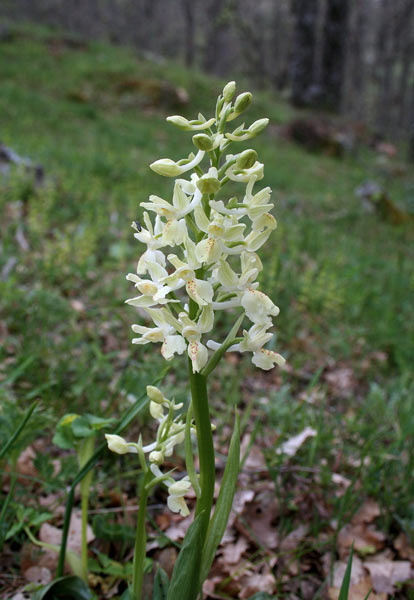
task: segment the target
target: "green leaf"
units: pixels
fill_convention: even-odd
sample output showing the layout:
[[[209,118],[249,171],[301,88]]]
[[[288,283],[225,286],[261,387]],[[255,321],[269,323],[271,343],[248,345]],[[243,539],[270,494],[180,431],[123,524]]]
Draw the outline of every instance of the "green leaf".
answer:
[[[65,576],[54,581],[45,586],[40,590],[36,591],[32,597],[32,600],[92,600],[93,596],[91,592],[83,581],[79,577],[73,576]]]
[[[108,518],[101,515],[96,515],[93,520],[92,526],[95,536],[100,539],[114,542],[121,541],[135,541],[135,531],[129,526],[124,525],[112,522]]]
[[[169,581],[167,573],[160,567],[158,567],[154,580],[154,584],[153,591],[152,600],[167,600],[167,597],[169,585]]]
[[[179,554],[175,564],[167,596],[167,600],[194,600],[199,592],[200,557],[202,550],[204,521],[206,512],[202,511],[193,522],[190,526],[186,534]]]
[[[228,348],[235,343],[242,340],[243,338],[239,339],[235,337],[243,321],[245,315],[243,312],[239,317],[233,326],[231,330],[224,341],[218,349],[214,353],[207,364],[200,373],[206,377],[214,370],[214,369]]]
[[[92,572],[99,573],[104,573],[104,574],[127,580],[131,579],[132,575],[132,571],[133,567],[131,562],[127,562],[123,564],[111,559],[106,555],[102,553],[98,553],[98,557],[99,561],[93,559],[89,561],[89,568]]]
[[[71,425],[73,433],[76,438],[87,438],[94,434],[94,432],[92,429],[88,420],[85,416],[80,416],[74,420]]]
[[[259,592],[250,598],[250,600],[272,600],[276,597],[270,595],[266,592]]]
[[[339,594],[338,600],[348,600],[350,584],[352,566],[353,554],[353,546],[352,546],[346,570]]]
[[[13,444],[18,438],[28,422],[32,415],[37,405],[36,400],[30,407],[23,418],[21,422],[14,432],[10,437],[7,442],[4,446],[0,451],[0,459],[2,459],[6,454],[12,446]]]
[[[238,478],[240,457],[240,420],[238,414],[236,414],[235,425],[231,440],[227,461],[214,513],[209,525],[206,537],[206,542],[203,551],[201,566],[201,582],[203,582],[207,577],[217,550],[225,531],[232,506]]]

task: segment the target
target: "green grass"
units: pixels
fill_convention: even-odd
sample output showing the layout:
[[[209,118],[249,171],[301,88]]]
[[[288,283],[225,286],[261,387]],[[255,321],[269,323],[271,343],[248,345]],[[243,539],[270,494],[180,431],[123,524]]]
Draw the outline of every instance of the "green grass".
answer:
[[[13,40],[0,42],[0,141],[44,167],[45,183],[37,187],[22,171],[0,178],[1,238],[0,272],[15,258],[9,275],[0,282],[1,364],[0,394],[3,399],[17,398],[23,409],[37,397],[56,419],[69,410],[110,415],[121,411],[129,394],[137,395],[161,367],[156,354],[130,346],[130,325],[136,319],[133,310],[122,303],[131,293],[124,274],[134,269],[141,249],[131,235],[130,222],[140,215],[139,203],[151,193],[170,194],[170,182],[149,171],[148,164],[159,157],[181,158],[185,134],[164,123],[166,116],[178,110],[148,106],[147,98],[136,92],[126,95],[117,94],[117,83],[133,78],[165,79],[188,90],[190,101],[182,114],[194,117],[200,109],[208,115],[223,82],[166,62],[154,64],[131,51],[94,42],[77,48],[56,44],[57,34],[39,29],[18,29]],[[244,358],[236,372],[232,363],[223,363],[212,409],[223,427],[235,402],[264,416],[281,441],[311,424],[319,433],[290,462],[269,450],[266,454],[269,471],[276,483],[283,509],[278,526],[283,533],[292,529],[297,518],[293,504],[295,491],[288,465],[318,469],[318,480],[305,473],[306,490],[328,500],[329,520],[341,514],[345,522],[367,495],[379,499],[383,507],[381,526],[390,535],[402,529],[414,536],[414,463],[412,441],[414,432],[412,366],[414,351],[414,255],[411,228],[390,225],[374,212],[366,212],[353,190],[366,179],[381,179],[395,203],[409,206],[413,196],[414,172],[407,165],[405,175],[384,179],[376,154],[367,148],[341,159],[310,154],[269,130],[253,143],[266,167],[264,184],[273,187],[279,227],[264,251],[263,289],[280,305],[277,349],[287,357],[293,372],[258,378],[253,393],[268,400],[254,409],[249,379],[258,375]],[[245,121],[269,115],[273,124],[283,124],[296,115],[286,103],[268,93],[258,93]],[[351,368],[357,383],[346,397],[327,384],[322,373],[341,367]],[[333,468],[357,484],[344,502],[334,497],[330,473]],[[167,381],[177,397],[185,397],[185,374],[179,371]],[[311,384],[318,393],[313,405],[303,400],[310,380],[319,371],[321,379]],[[315,535],[327,525],[327,517],[315,512],[312,525]],[[30,248],[24,251],[15,239],[20,228]],[[47,479],[50,467],[39,459],[39,472]],[[361,468],[349,466],[359,460]]]

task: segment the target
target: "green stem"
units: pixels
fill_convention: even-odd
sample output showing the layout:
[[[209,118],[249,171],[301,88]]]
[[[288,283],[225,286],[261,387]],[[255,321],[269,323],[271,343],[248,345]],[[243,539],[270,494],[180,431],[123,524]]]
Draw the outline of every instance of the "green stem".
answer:
[[[151,472],[147,470],[141,489],[139,504],[134,554],[133,565],[133,577],[132,600],[142,600],[143,596],[142,590],[143,586],[144,570],[144,565],[146,553],[146,531],[145,527],[146,511],[148,496],[148,491],[146,490],[146,486],[149,482],[151,478]]]
[[[196,516],[203,511],[205,511],[205,524],[204,535],[205,535],[210,517],[213,500],[215,477],[215,461],[213,440],[208,402],[207,387],[207,381],[205,377],[199,373],[193,373],[191,360],[189,360],[189,374],[191,390],[193,410],[197,433],[198,446],[200,470],[200,483],[201,493],[197,501],[196,508]]]
[[[88,513],[88,506],[89,492],[85,493],[87,494],[82,494],[81,499],[81,552],[82,574],[82,578],[87,584],[88,578],[88,554],[87,535]]]
[[[80,484],[81,502],[81,551],[82,579],[88,584],[88,547],[87,536],[88,514],[88,502],[93,473],[91,470],[83,479]],[[81,470],[93,455],[95,440],[95,436],[84,439],[79,445],[78,453],[79,467]]]

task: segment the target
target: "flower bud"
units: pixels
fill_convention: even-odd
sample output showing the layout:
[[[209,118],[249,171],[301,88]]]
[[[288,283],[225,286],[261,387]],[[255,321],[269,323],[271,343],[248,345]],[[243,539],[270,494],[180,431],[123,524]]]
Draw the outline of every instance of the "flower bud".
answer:
[[[236,89],[236,85],[234,81],[230,81],[232,82],[227,83],[225,87],[223,89],[223,96],[225,101],[228,102],[231,100],[234,95]]]
[[[146,388],[146,392],[149,398],[156,403],[160,404],[164,403],[166,399],[162,393],[158,388],[154,386],[148,385]]]
[[[160,159],[150,164],[150,168],[155,172],[160,175],[168,177],[175,177],[181,174],[182,170],[179,165],[175,164],[177,163],[172,160],[167,158],[165,159]]]
[[[246,92],[237,96],[236,101],[235,99],[234,107],[235,113],[239,114],[246,110],[250,104],[252,99],[252,95],[250,92]]]
[[[155,464],[160,465],[164,462],[164,456],[162,452],[158,451],[152,451],[149,455],[149,460],[150,462]]]
[[[213,142],[211,138],[206,134],[201,133],[199,134],[194,135],[192,139],[195,146],[200,150],[205,151],[209,151],[213,149]]]
[[[127,443],[125,439],[120,436],[112,434],[104,434],[108,445],[109,450],[118,454],[125,454],[130,451]]]
[[[236,169],[240,169],[241,170],[251,168],[255,163],[257,159],[257,152],[252,149],[247,149],[238,155],[235,165]]]
[[[263,131],[267,126],[269,122],[269,118],[264,118],[256,121],[252,124],[250,126],[248,129],[249,133],[250,133],[250,137],[253,137],[257,135]]]
[[[202,177],[197,182],[197,186],[200,191],[204,194],[215,194],[220,187],[220,183],[218,179]]]
[[[175,116],[168,116],[166,120],[171,123],[181,128],[188,129],[190,124],[188,120],[187,119],[183,117],[178,115],[173,115]]]
[[[208,172],[199,179],[196,183],[197,187],[203,194],[215,194],[220,187],[220,182],[218,178],[217,168],[211,167]]]
[[[150,411],[151,416],[156,420],[160,420],[164,417],[164,413],[162,405],[156,402],[152,401],[150,401],[149,409]]]

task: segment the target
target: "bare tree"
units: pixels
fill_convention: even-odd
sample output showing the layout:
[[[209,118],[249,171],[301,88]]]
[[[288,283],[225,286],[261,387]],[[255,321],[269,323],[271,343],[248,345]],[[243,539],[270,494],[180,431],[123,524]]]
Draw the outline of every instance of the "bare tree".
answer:
[[[292,5],[292,12],[294,16],[294,30],[291,69],[291,94],[292,102],[299,106],[304,106],[312,103],[315,97],[316,90],[314,84],[313,70],[316,38],[316,26],[318,11],[318,0],[293,0]]]

